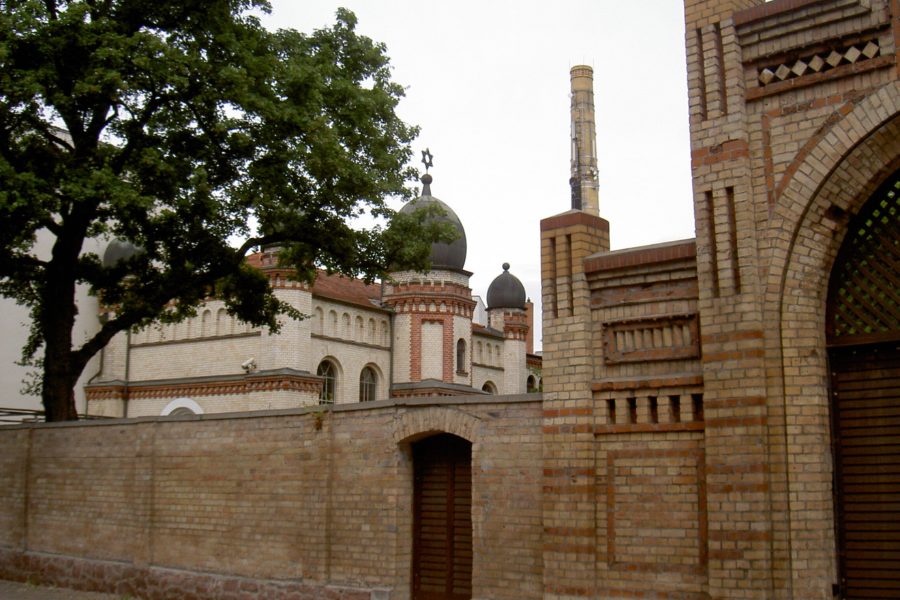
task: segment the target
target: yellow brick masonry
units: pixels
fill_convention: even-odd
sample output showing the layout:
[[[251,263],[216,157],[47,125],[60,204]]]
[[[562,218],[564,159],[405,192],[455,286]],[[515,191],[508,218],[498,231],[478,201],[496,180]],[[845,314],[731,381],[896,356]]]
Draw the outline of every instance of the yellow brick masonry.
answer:
[[[858,3],[836,16],[829,3],[797,2],[793,11],[786,0],[780,0],[733,18],[733,11],[747,7],[728,2],[686,3],[692,146],[703,359],[709,532],[709,593],[712,598],[828,598],[836,581],[824,333],[824,300],[830,268],[846,230],[847,216],[856,211],[896,162],[897,71],[887,3]],[[859,38],[874,30],[883,57],[834,70],[830,75],[799,77],[791,83],[760,88],[755,61],[770,57],[803,55],[828,40],[835,48]]]
[[[539,394],[471,400],[420,399],[334,407],[323,414],[321,429],[316,429],[316,415],[303,410],[188,417],[171,417],[58,425],[0,427],[0,577],[61,583],[113,592],[121,576],[131,583],[127,593],[142,597],[163,579],[186,595],[209,599],[217,593],[206,578],[239,582],[243,597],[302,597],[267,593],[272,586],[302,585],[310,597],[339,598],[333,590],[358,590],[345,598],[409,598],[412,533],[412,458],[410,442],[442,430],[473,442],[474,594],[481,598],[541,598],[541,407]],[[173,581],[169,569],[181,570]]]
[[[544,497],[543,508],[543,568],[544,598],[555,599],[591,596],[596,586],[596,462],[590,386],[593,370],[592,326],[590,308],[590,295],[583,269],[584,259],[592,253],[609,249],[608,223],[601,218],[578,211],[571,211],[541,221],[542,259],[542,298],[544,309],[543,332],[544,419],[543,438]]]

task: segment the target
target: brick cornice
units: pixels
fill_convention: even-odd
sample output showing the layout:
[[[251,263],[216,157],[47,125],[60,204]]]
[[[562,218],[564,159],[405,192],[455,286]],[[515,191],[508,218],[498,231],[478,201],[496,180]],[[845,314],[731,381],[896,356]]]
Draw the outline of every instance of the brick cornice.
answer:
[[[704,381],[702,373],[683,373],[666,376],[648,376],[594,381],[591,387],[592,391],[609,391],[622,390],[670,388],[675,387],[687,387],[702,386]]]
[[[219,379],[211,378],[200,381],[157,381],[128,383],[128,400],[150,398],[190,397],[240,394],[288,390],[293,391],[306,391],[318,393],[322,385],[322,377],[301,373],[259,373],[238,377],[230,377]],[[125,382],[90,384],[84,387],[88,401],[107,399],[122,399],[125,394]]]
[[[591,273],[622,268],[639,266],[677,260],[696,258],[696,240],[688,240],[683,242],[664,245],[650,246],[606,253],[586,259],[584,263],[585,273]]]
[[[734,13],[733,18],[735,27],[736,27],[782,13],[793,11],[810,5],[826,3],[829,0],[775,0]]]

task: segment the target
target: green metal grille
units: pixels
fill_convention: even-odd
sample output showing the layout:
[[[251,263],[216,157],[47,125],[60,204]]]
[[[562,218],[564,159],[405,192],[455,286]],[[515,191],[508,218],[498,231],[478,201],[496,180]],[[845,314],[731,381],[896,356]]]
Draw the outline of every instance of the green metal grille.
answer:
[[[900,330],[900,170],[874,194],[851,224],[851,231],[844,241],[832,274],[833,279],[830,295],[830,337],[837,338],[867,334],[876,334]]]

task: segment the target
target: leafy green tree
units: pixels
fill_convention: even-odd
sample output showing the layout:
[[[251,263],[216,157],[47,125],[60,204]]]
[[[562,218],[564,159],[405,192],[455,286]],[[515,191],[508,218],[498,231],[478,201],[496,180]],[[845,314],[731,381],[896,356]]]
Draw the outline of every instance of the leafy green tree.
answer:
[[[43,365],[38,387],[48,421],[76,419],[73,388],[87,361],[121,331],[145,327],[154,321],[175,322],[192,315],[204,296],[224,299],[231,314],[247,322],[277,330],[280,318],[301,316],[276,299],[262,274],[246,265],[245,256],[262,244],[280,244],[301,279],[312,280],[317,267],[370,280],[385,276],[390,264],[426,271],[431,242],[453,240],[452,227],[427,219],[428,214],[397,215],[384,204],[389,196],[411,196],[410,141],[418,131],[404,124],[393,112],[404,90],[391,80],[385,47],[355,33],[355,15],[340,9],[334,26],[307,35],[293,30],[265,31],[255,14],[270,9],[265,0],[0,0],[0,293],[30,308],[33,326],[22,360]],[[85,284],[114,312],[94,337],[76,349],[72,344],[77,284]],[[90,238],[123,240],[139,251],[109,267],[82,246]],[[351,221],[365,211],[392,224],[388,227],[352,228]],[[38,233],[52,236],[52,254],[37,256],[33,247]],[[228,244],[234,238],[247,239],[239,248]]]

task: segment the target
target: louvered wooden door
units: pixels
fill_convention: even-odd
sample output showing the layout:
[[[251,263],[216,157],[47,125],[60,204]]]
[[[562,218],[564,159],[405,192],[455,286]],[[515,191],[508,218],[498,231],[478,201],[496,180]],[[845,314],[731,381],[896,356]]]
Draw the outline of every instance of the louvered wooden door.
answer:
[[[415,487],[414,498],[413,600],[470,600],[472,596],[471,448],[471,444],[461,438],[446,433],[428,438],[414,444]]]
[[[838,349],[832,349],[831,361],[836,456],[838,523],[843,597],[847,599],[900,599],[900,350],[896,344]]]

